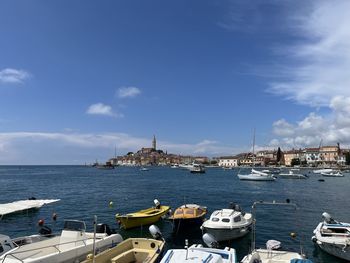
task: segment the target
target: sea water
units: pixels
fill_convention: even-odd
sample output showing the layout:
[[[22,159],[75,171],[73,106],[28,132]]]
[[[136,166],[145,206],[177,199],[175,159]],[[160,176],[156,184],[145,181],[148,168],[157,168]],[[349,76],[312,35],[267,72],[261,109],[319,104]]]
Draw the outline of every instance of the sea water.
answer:
[[[278,179],[273,182],[240,181],[237,176],[238,169],[228,170],[217,168],[208,168],[205,174],[192,174],[186,170],[163,167],[152,167],[147,171],[140,171],[139,167],[118,167],[112,170],[104,170],[83,166],[0,166],[0,204],[35,197],[39,199],[62,199],[59,202],[43,206],[40,210],[5,216],[0,222],[0,233],[15,237],[39,233],[37,223],[41,219],[55,232],[59,232],[63,226],[64,219],[85,220],[88,230],[93,230],[93,218],[96,214],[99,222],[107,223],[112,228],[116,229],[124,238],[133,237],[150,237],[147,227],[121,231],[115,220],[115,214],[132,212],[153,206],[153,200],[158,199],[162,204],[171,206],[173,210],[185,203],[195,203],[208,207],[207,219],[211,212],[217,209],[227,208],[231,202],[239,204],[245,212],[250,212],[255,201],[274,201],[283,202],[287,199],[298,205],[298,210],[282,206],[258,206],[256,210],[256,247],[264,247],[268,239],[281,240],[283,248],[299,251],[301,245],[308,258],[316,262],[338,263],[344,262],[323,252],[315,246],[311,240],[313,230],[321,220],[321,214],[326,211],[336,219],[345,222],[350,222],[350,212],[348,204],[350,197],[350,173],[341,178],[324,178],[320,175],[313,174],[311,170],[301,169],[302,173],[309,175],[309,179]],[[157,223],[167,242],[166,248],[182,248],[188,238],[189,244],[201,243],[201,232],[200,228],[184,233],[173,233],[171,221],[162,221]],[[251,245],[251,234],[244,237],[221,245],[235,247],[239,260],[249,252]],[[52,219],[53,213],[57,213],[57,221]],[[296,238],[289,237],[292,232],[297,234]],[[325,179],[324,183],[317,180],[321,178]]]

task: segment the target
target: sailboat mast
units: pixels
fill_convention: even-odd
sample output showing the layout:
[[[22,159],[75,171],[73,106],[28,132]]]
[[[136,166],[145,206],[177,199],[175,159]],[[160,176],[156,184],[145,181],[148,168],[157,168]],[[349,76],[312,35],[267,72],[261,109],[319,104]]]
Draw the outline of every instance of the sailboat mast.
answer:
[[[253,157],[253,163],[252,165],[254,168],[255,164],[255,154],[254,156],[255,150],[255,129],[254,127],[253,138],[253,155],[252,159]]]

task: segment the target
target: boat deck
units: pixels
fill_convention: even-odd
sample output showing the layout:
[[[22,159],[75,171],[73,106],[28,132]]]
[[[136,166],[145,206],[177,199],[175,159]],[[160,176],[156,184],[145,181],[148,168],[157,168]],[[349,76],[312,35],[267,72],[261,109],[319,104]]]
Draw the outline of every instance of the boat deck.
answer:
[[[47,204],[60,201],[60,199],[46,199],[42,200],[22,200],[4,204],[0,204],[0,221],[4,215],[6,215],[22,211],[26,211],[32,209],[37,209],[41,208],[44,204]]]

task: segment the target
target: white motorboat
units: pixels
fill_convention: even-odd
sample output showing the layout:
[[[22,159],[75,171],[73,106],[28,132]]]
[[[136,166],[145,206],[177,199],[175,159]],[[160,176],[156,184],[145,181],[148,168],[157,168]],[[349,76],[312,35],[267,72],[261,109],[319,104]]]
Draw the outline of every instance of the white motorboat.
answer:
[[[333,172],[333,169],[329,168],[325,168],[327,169],[322,169],[314,170],[313,173],[317,174],[326,173]]]
[[[0,256],[6,252],[11,250],[17,247],[33,243],[47,239],[51,237],[53,237],[53,235],[41,235],[37,234],[28,236],[19,237],[11,239],[9,236],[0,234]]]
[[[123,241],[122,237],[118,234],[111,234],[108,226],[104,224],[94,225],[98,230],[94,233],[85,232],[86,226],[83,221],[71,220],[67,220],[61,235],[45,240],[13,248],[0,256],[0,263],[37,263],[41,262],[60,263],[72,263],[79,262],[85,259],[87,254],[91,253],[93,250],[94,245],[96,250],[97,251],[103,251]]]
[[[169,167],[176,169],[177,168],[179,168],[179,164],[174,164]]]
[[[237,175],[240,180],[244,180],[259,181],[273,181],[277,179],[272,175],[272,174],[260,171],[253,169],[251,169],[251,172],[247,174],[243,174],[239,173]]]
[[[188,242],[186,239],[186,245],[184,249],[169,249],[162,259],[160,263],[181,263],[185,262],[198,263],[237,263],[236,252],[234,248],[230,248],[226,247],[225,249],[211,248],[203,247],[202,245],[196,244],[188,247]],[[215,240],[207,234],[204,234],[203,239],[206,243],[207,236],[208,238],[208,242],[215,243]]]
[[[190,169],[190,172],[193,173],[205,173],[205,168],[200,164],[198,164],[194,163]]]
[[[340,171],[336,171],[332,170],[333,171],[325,172],[321,172],[321,175],[327,177],[344,177],[344,176]]]
[[[323,221],[319,223],[315,230],[313,231],[314,235],[312,239],[321,249],[330,254],[348,261],[350,261],[350,224],[336,221],[327,213],[325,211],[322,215]]]
[[[302,252],[299,253],[290,251],[280,250],[281,246],[280,242],[276,240],[271,240],[267,241],[266,245],[266,249],[256,248],[255,239],[256,241],[256,208],[258,204],[267,205],[281,205],[294,206],[295,210],[297,210],[297,205],[290,203],[288,199],[286,203],[270,202],[259,201],[254,203],[252,207],[253,209],[253,216],[255,219],[253,225],[253,235],[252,239],[251,252],[242,259],[240,263],[257,263],[255,262],[264,263],[291,263],[295,262],[302,263],[312,263],[312,261],[306,259]]]
[[[306,179],[309,178],[305,175],[300,173],[296,173],[294,171],[296,170],[291,169],[287,172],[284,172],[280,173],[277,175],[275,175],[279,178],[288,179]]]
[[[232,209],[223,209],[214,211],[211,215],[209,219],[204,222],[201,227],[202,231],[210,234],[218,241],[223,241],[235,239],[246,235],[249,231],[253,222],[252,214],[243,212],[238,205],[233,205]]]
[[[149,169],[145,167],[141,167],[140,170],[141,171],[149,171]]]

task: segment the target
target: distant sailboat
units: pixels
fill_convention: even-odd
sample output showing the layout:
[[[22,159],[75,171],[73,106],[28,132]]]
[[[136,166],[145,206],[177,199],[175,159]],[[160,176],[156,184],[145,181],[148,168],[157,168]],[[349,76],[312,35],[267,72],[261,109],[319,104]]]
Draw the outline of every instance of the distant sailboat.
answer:
[[[240,180],[262,181],[274,181],[276,178],[273,176],[271,174],[256,170],[253,168],[255,165],[255,157],[254,153],[255,147],[255,130],[254,128],[253,145],[252,168],[250,173],[248,174],[240,174],[240,170],[239,173],[237,175]]]

